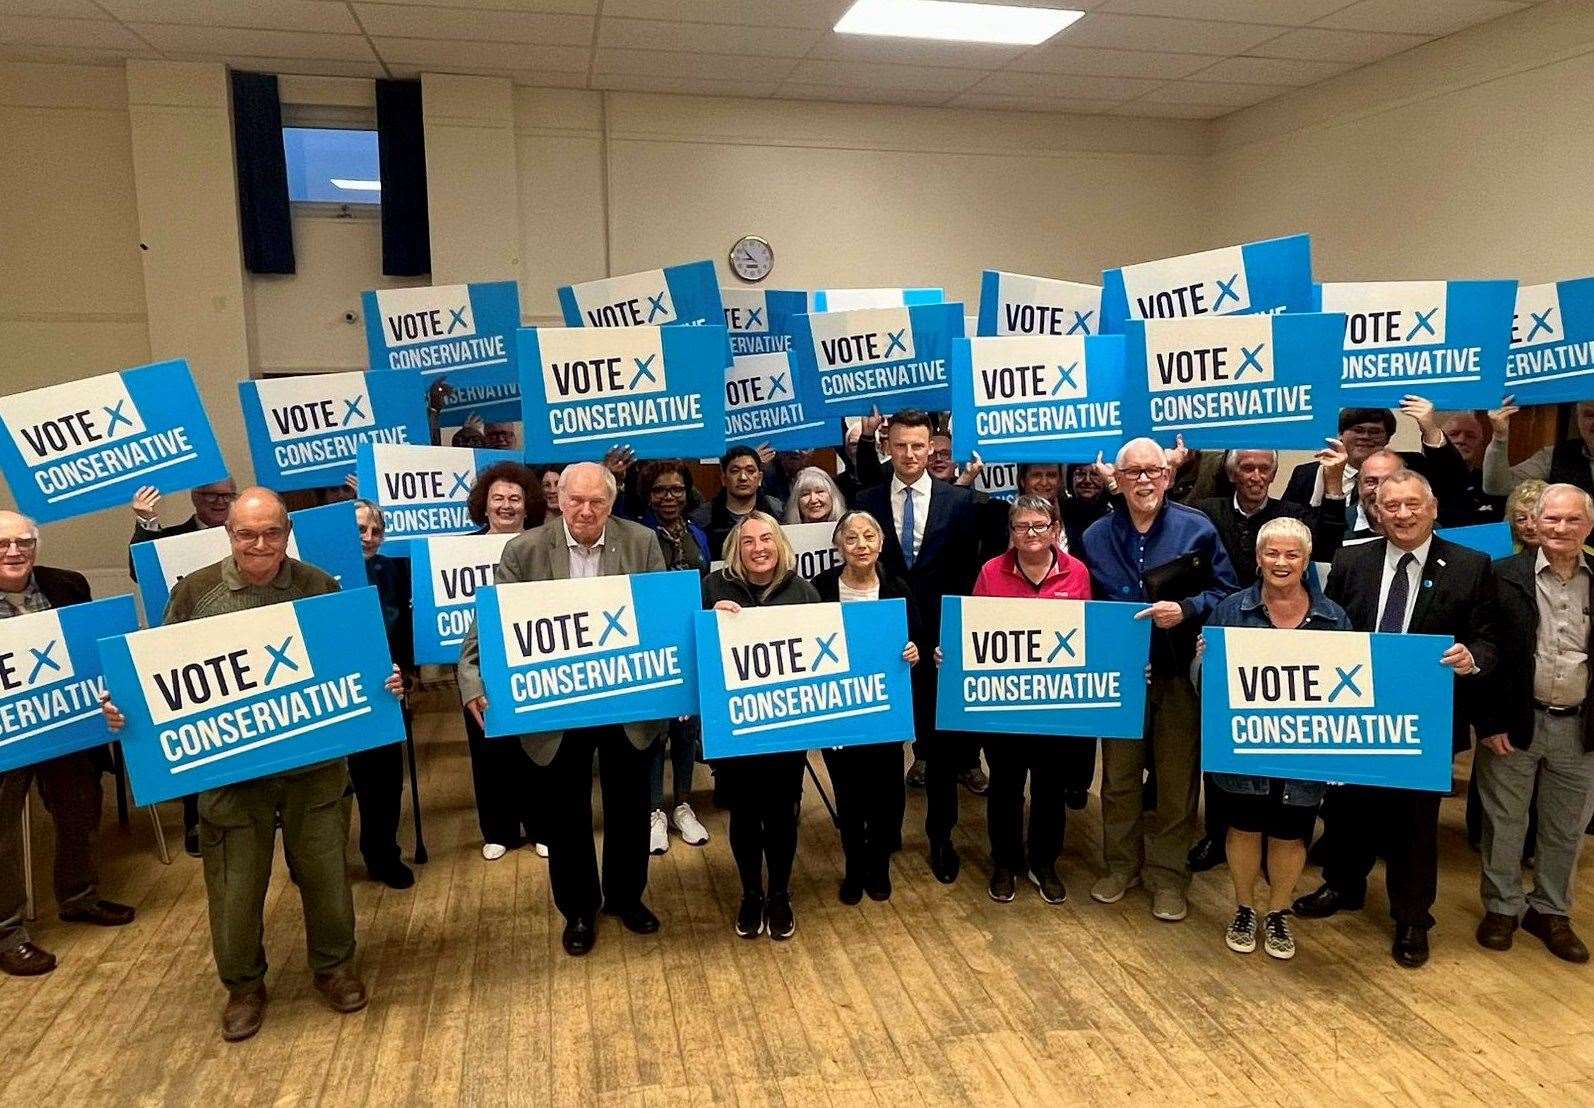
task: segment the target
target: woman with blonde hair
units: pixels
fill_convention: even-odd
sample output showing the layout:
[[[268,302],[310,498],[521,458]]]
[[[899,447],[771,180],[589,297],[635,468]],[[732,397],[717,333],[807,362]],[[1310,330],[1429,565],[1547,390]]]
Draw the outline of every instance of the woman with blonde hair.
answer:
[[[838,521],[848,508],[845,499],[834,479],[821,468],[809,466],[800,471],[793,480],[783,516],[783,523],[788,524]]]

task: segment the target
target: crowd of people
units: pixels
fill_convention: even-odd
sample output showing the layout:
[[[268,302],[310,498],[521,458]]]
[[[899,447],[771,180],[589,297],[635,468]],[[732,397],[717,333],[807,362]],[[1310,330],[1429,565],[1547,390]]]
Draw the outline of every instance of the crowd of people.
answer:
[[[910,409],[853,424],[829,473],[812,454],[733,446],[720,461],[720,490],[702,498],[685,461],[636,461],[627,450],[560,468],[498,462],[479,473],[468,507],[483,534],[510,534],[495,574],[501,584],[677,569],[700,574],[703,606],[731,614],[765,605],[905,600],[916,731],[911,764],[897,742],[824,750],[844,861],[835,894],[848,906],[892,896],[892,856],[903,849],[907,789],[923,787],[928,869],[941,884],[957,882],[963,863],[953,839],[964,792],[984,795],[989,898],[1010,903],[1025,880],[1048,905],[1068,898],[1060,866],[1067,812],[1085,807],[1100,751],[1101,854],[1063,866],[1094,874],[1089,897],[1110,905],[1143,888],[1155,919],[1185,920],[1191,875],[1227,863],[1236,905],[1222,938],[1230,950],[1293,957],[1292,920],[1362,910],[1375,860],[1385,858],[1394,961],[1412,969],[1427,962],[1438,882],[1440,793],[1200,772],[1201,626],[1450,635],[1456,752],[1476,745],[1471,816],[1482,861],[1479,945],[1505,951],[1519,926],[1570,963],[1589,959],[1569,920],[1578,851],[1594,808],[1594,733],[1587,712],[1594,561],[1584,548],[1594,525],[1594,403],[1577,405],[1577,437],[1509,465],[1510,402],[1481,421],[1409,396],[1400,411],[1415,423],[1420,450],[1392,450],[1398,415],[1382,409],[1344,410],[1337,435],[1283,483],[1275,451],[1202,452],[1136,438],[1094,464],[1025,463],[1011,502],[978,491],[979,460],[958,466],[942,416]],[[645,898],[650,855],[710,838],[691,801],[702,748],[695,718],[601,725],[502,739],[486,738],[479,643],[473,627],[462,646],[457,679],[485,861],[528,844],[543,853],[568,955],[592,950],[603,913],[638,935],[661,929]],[[204,793],[184,805],[187,845],[203,859],[216,967],[228,994],[221,1031],[231,1041],[258,1031],[266,1009],[261,914],[278,825],[304,905],[310,968],[332,1008],[351,1012],[366,1002],[354,964],[354,914],[343,860],[353,795],[361,810],[360,850],[371,878],[401,890],[415,881],[397,846],[403,763],[396,746]],[[942,596],[1131,601],[1151,626],[1143,739],[964,734],[937,729],[934,710]],[[36,780],[57,827],[56,896],[61,919],[113,926],[130,922],[133,909],[99,898],[95,862],[102,762],[92,752],[0,774],[0,970],[33,975],[55,967],[24,927],[18,839],[22,798]],[[194,490],[192,519],[162,531],[152,489],[135,499],[135,542],[179,531],[224,526],[232,554],[175,586],[166,623],[328,592],[330,578],[286,554],[292,520],[275,492],[223,483]],[[724,759],[709,767],[744,894],[732,925],[739,936],[790,940],[798,926],[791,882],[808,757],[801,751]],[[0,513],[0,618],[84,601],[83,577],[38,564],[39,529],[16,513]],[[356,506],[368,577],[380,595],[396,670],[388,689],[402,697],[415,681],[407,564],[382,554],[383,511],[363,499]],[[1519,552],[1499,561],[1435,535],[1436,526],[1508,521]],[[838,563],[809,581],[800,575],[785,527],[830,525]],[[603,809],[602,865],[592,831],[593,762]],[[1320,888],[1295,895],[1309,857],[1323,866]],[[1533,859],[1533,889],[1524,893],[1524,856]],[[113,731],[123,716],[104,704]]]

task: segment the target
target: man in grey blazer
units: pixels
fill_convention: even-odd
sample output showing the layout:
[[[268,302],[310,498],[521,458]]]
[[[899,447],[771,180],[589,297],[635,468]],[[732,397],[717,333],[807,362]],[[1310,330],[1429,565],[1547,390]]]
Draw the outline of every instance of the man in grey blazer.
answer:
[[[656,720],[524,735],[518,739],[534,762],[547,770],[549,873],[555,903],[566,920],[562,944],[569,955],[584,955],[595,943],[597,910],[618,917],[627,929],[639,934],[656,933],[660,922],[642,902],[648,868],[651,751],[668,722]],[[559,477],[561,517],[513,538],[505,547],[494,577],[496,583],[578,579],[666,570],[657,537],[648,528],[610,515],[618,492],[615,479],[607,468],[592,462],[568,466]],[[462,644],[457,681],[466,707],[481,720],[487,704],[480,672],[477,627],[471,628]],[[592,830],[591,772],[594,750],[598,754],[604,816],[604,844],[601,882]]]

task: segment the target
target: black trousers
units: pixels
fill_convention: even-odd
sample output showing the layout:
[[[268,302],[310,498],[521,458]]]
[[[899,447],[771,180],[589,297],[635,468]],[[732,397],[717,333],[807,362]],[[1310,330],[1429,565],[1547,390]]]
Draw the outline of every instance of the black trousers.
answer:
[[[1225,842],[1230,823],[1226,802],[1226,798],[1230,795],[1215,783],[1211,774],[1203,774],[1203,789],[1205,806],[1204,821],[1204,836],[1214,840],[1221,845]]]
[[[640,905],[646,885],[649,856],[650,780],[654,749],[636,750],[619,724],[566,731],[554,759],[544,771],[549,801],[544,840],[549,849],[549,877],[555,904],[566,920],[591,919],[601,907],[618,914]],[[592,764],[596,750],[603,809],[603,863],[601,878],[593,832]]]
[[[1065,767],[1071,755],[1077,759],[1077,745],[1088,743],[1094,748],[1094,740],[1040,736],[1007,735],[990,737],[985,749],[990,771],[990,786],[986,797],[988,831],[993,865],[1021,873],[1027,868],[1039,871],[1054,867],[1061,852],[1067,815],[1064,793],[1067,786]],[[1029,784],[1030,802],[1027,835],[1025,825],[1025,781]]]
[[[347,758],[350,781],[358,804],[360,833],[359,840],[361,854],[369,871],[379,871],[401,861],[397,837],[401,809],[404,774],[404,744],[397,743],[351,754]]]
[[[765,890],[764,871],[767,864],[769,895],[788,895],[798,839],[798,827],[806,751],[732,757],[718,762],[718,772],[729,802],[729,841],[745,894],[759,894]]]
[[[488,738],[469,710],[464,709],[464,718],[479,825],[484,843],[496,843],[512,849],[528,841],[548,843],[542,796],[546,772],[534,764],[516,737]]]
[[[934,666],[914,666],[912,677],[915,729],[919,738],[914,744],[915,756],[925,761],[926,816],[925,829],[931,843],[950,838],[958,820],[958,786],[960,774],[970,766],[968,755],[970,743],[966,733],[939,730],[934,726],[935,716],[936,681]]]
[[[1069,739],[1060,754],[1064,785],[1068,788],[1088,789],[1094,779],[1096,771],[1098,741],[1094,738]],[[987,759],[992,740],[986,740]]]
[[[906,801],[900,743],[884,743],[823,750],[823,756],[834,791],[839,830],[848,878],[860,882],[874,877],[887,869],[891,852],[899,846]]]
[[[1386,855],[1386,879],[1391,915],[1397,924],[1430,928],[1435,924],[1430,910],[1437,896],[1437,834],[1442,793],[1348,785],[1339,790],[1332,809],[1324,808],[1326,853],[1323,869],[1325,883],[1346,898],[1361,899],[1365,894],[1366,882],[1380,851]]]

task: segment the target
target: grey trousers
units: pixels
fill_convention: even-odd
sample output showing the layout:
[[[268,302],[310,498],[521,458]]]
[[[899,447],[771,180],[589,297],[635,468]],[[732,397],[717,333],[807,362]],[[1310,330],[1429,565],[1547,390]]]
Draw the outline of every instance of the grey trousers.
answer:
[[[1196,834],[1200,774],[1199,715],[1193,687],[1184,676],[1154,676],[1147,690],[1147,721],[1144,740],[1102,739],[1102,806],[1106,870],[1128,877],[1140,872],[1149,891],[1171,889],[1184,893],[1190,882],[1187,855]],[[1154,766],[1158,798],[1154,812],[1143,813],[1143,774],[1148,764]]]
[[[1481,894],[1486,911],[1519,917],[1527,905],[1544,915],[1569,915],[1578,856],[1594,806],[1594,754],[1583,750],[1583,719],[1579,716],[1553,716],[1536,709],[1532,746],[1501,757],[1480,744],[1475,765],[1483,814]],[[1521,857],[1535,781],[1538,786],[1538,833],[1533,891],[1524,896]]]
[[[101,817],[102,793],[100,770],[90,752],[84,751],[0,773],[0,949],[11,949],[31,940],[24,923],[25,883],[21,820],[24,800],[32,783],[37,783],[41,797],[54,822],[56,837],[53,879],[58,910],[97,900],[99,822]]]

